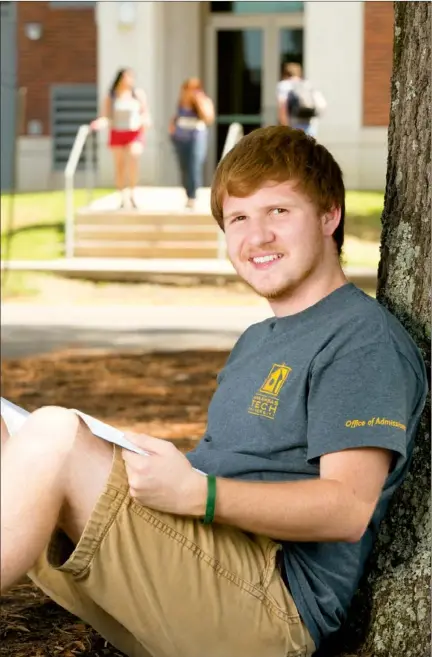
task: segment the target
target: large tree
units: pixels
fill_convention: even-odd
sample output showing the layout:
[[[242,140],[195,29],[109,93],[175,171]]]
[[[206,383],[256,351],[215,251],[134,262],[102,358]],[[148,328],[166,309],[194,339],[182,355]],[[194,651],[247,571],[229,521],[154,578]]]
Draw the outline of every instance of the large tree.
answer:
[[[430,372],[431,212],[431,6],[430,2],[395,2],[395,15],[393,66],[385,205],[382,217],[381,257],[378,275],[378,299],[398,317],[413,337],[423,353],[427,366]],[[349,621],[333,646],[325,649],[323,655],[355,654],[360,657],[425,657],[430,654],[430,582],[431,578],[430,483],[430,403],[418,433],[412,467],[405,483],[397,494],[382,526],[369,571],[354,602]]]

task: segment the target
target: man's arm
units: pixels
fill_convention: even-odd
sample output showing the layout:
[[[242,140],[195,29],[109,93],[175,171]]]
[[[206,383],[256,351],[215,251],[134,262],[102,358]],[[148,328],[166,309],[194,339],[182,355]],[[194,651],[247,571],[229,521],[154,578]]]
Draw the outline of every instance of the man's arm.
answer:
[[[278,120],[280,125],[288,126],[289,124],[289,117],[287,107],[287,103],[286,99],[279,99],[278,102]]]
[[[349,450],[323,456],[320,461],[321,475],[319,479],[303,481],[276,483],[254,483],[223,479],[217,480],[216,521],[233,525],[245,530],[282,540],[295,541],[340,541],[357,542],[362,537],[372,516],[391,464],[391,452],[382,449],[366,448]]]
[[[195,96],[195,100],[197,105],[198,113],[199,117],[204,121],[207,126],[209,126],[214,122],[215,116],[214,106],[212,100],[203,92],[198,92]]]
[[[265,535],[275,539],[294,541],[358,541],[368,526],[390,467],[392,456],[390,451],[377,448],[363,448],[347,450],[322,456],[320,460],[321,478],[306,481],[275,483],[241,481],[221,478],[217,480],[216,522],[233,525],[247,531]],[[151,508],[182,515],[200,517],[204,516],[207,493],[207,479],[193,470],[186,458],[171,443],[146,436],[130,436],[130,440],[149,453],[150,457],[144,457],[125,451],[124,455],[132,497]]]

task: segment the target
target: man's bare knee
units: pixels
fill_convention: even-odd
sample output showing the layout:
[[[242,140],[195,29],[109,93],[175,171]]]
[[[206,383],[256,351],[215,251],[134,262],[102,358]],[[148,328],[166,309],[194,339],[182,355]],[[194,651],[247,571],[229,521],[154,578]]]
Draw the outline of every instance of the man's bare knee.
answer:
[[[80,427],[80,422],[78,416],[73,412],[65,408],[54,406],[45,406],[33,412],[26,421],[17,436],[28,440],[34,448],[46,446],[55,451],[68,452],[73,449]]]
[[[32,413],[24,426],[29,435],[30,439],[37,440],[47,444],[56,451],[78,454],[83,454],[89,451],[103,453],[108,451],[111,455],[111,447],[104,441],[96,437],[81,418],[73,411],[62,407],[48,406],[39,409]]]
[[[69,409],[63,407],[52,405],[47,405],[40,408],[32,412],[29,418],[36,418],[40,421],[44,422],[48,421],[51,423],[64,423],[68,421],[70,422],[73,420],[76,422],[78,420],[77,416],[74,412]]]

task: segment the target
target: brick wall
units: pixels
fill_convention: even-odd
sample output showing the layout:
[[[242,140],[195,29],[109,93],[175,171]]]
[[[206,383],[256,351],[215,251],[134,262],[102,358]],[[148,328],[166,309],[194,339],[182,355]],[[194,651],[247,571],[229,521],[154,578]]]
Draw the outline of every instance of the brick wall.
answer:
[[[363,126],[387,126],[389,121],[390,95],[390,81],[392,69],[393,43],[393,21],[394,17],[393,2],[374,1],[364,2],[364,58],[363,81]]]
[[[17,5],[17,69],[18,85],[27,88],[25,126],[29,120],[37,120],[42,122],[44,135],[50,134],[50,87],[54,84],[66,84],[75,83],[79,84],[96,83],[96,26],[93,8],[76,8],[61,9],[49,6],[49,2],[19,1]],[[43,33],[40,41],[32,41],[25,35],[24,24],[34,22],[42,24]]]

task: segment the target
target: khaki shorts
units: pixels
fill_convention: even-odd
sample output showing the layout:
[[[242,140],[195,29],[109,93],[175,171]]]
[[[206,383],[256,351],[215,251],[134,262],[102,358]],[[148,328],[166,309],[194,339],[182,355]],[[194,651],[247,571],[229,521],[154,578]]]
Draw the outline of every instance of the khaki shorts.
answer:
[[[116,647],[130,657],[306,657],[313,653],[314,645],[281,578],[277,563],[280,546],[268,538],[248,534],[224,525],[205,526],[199,521],[149,510],[131,498],[120,449],[115,448],[113,467],[105,490],[98,501],[79,543],[75,548],[63,533],[56,533],[46,551],[29,574],[33,581],[60,605],[87,622]]]

